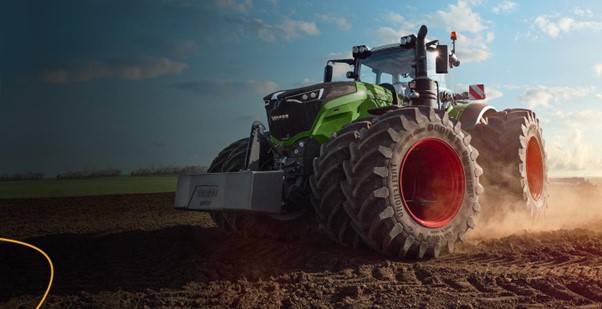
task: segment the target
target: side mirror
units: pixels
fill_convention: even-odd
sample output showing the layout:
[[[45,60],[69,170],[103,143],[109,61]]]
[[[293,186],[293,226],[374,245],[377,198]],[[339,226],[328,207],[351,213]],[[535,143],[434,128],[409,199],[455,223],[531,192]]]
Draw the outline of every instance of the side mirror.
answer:
[[[333,67],[331,64],[327,64],[325,67],[324,72],[324,82],[330,82],[332,81],[333,71]]]
[[[448,73],[449,63],[449,56],[448,49],[447,45],[438,45],[436,49],[437,54],[436,61],[436,73],[440,74],[444,74]]]

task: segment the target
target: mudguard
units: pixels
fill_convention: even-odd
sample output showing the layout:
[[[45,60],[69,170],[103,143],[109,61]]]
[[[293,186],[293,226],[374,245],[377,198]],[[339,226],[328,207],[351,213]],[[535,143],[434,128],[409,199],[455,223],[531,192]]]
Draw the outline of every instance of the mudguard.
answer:
[[[491,112],[496,112],[496,109],[492,106],[487,104],[481,103],[470,103],[472,104],[458,105],[454,106],[452,110],[448,114],[453,118],[457,119],[462,124],[462,129],[469,130],[473,129],[476,125],[483,117],[486,113]]]

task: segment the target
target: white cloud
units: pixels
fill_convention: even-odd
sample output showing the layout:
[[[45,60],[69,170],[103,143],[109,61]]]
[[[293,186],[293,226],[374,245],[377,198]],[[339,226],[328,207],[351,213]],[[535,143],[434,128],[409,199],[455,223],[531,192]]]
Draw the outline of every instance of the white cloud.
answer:
[[[187,63],[177,62],[164,57],[141,56],[136,59],[127,63],[112,61],[108,62],[104,61],[92,61],[81,64],[74,68],[60,69],[47,69],[41,70],[38,74],[39,80],[49,83],[57,83],[62,84],[86,81],[98,78],[107,77],[118,77],[123,79],[132,80],[152,79],[164,75],[173,75],[180,74],[188,68]]]
[[[493,32],[487,32],[486,34],[482,35],[482,38],[478,36],[480,41],[482,41],[484,43],[492,43],[495,38],[495,36]]]
[[[449,4],[447,10],[444,11],[440,10],[428,18],[428,24],[437,25],[449,30],[469,32],[478,32],[487,29],[479,14],[473,11],[470,5],[473,4],[480,4],[480,1],[477,2],[473,1],[458,1],[458,4]]]
[[[527,107],[532,109],[540,105],[544,107],[549,107],[550,102],[553,98],[552,94],[546,89],[542,87],[535,88],[528,88],[525,92],[520,98]]]
[[[243,32],[247,31],[247,29],[252,31],[255,30],[260,39],[270,42],[276,42],[276,32],[273,26],[264,22],[263,20],[259,19],[253,19],[246,22],[253,27],[249,28],[238,29]],[[245,25],[242,26],[245,27]]]
[[[171,87],[184,91],[190,92],[194,94],[221,97],[242,97],[250,95],[260,96],[264,96],[275,91],[279,88],[278,84],[272,81],[263,81],[251,80],[245,81],[223,80],[202,80],[200,81],[196,81],[180,82],[172,84]]]
[[[261,81],[252,80],[248,81],[246,86],[256,94],[261,95],[259,96],[264,96],[277,90],[279,89],[278,84],[272,81]]]
[[[476,102],[482,102],[486,103],[489,101],[497,99],[501,97],[503,97],[503,92],[499,90],[499,88],[503,88],[505,86],[500,86],[492,87],[486,84],[485,85],[485,91],[486,99],[484,100],[479,100]],[[461,83],[457,83],[456,85],[455,83],[455,91],[459,93],[465,92],[469,90],[469,85]]]
[[[494,100],[503,96],[503,92],[500,91],[494,88],[488,87],[486,86],[485,92],[486,94],[486,100],[489,101]]]
[[[413,27],[414,25],[414,24],[410,22],[403,16],[399,14],[393,12],[389,12],[383,15],[384,20],[388,22],[397,24],[402,25],[404,24],[411,23]]]
[[[588,109],[586,110],[582,110],[566,112],[559,110],[555,111],[553,115],[553,120],[558,123],[562,123],[562,127],[574,125],[585,128],[602,129],[602,122],[599,120],[602,119],[602,110],[594,110]]]
[[[542,15],[534,18],[529,31],[525,36],[533,39],[537,39],[541,37],[542,34],[552,38],[557,38],[563,34],[567,34],[574,31],[583,30],[602,30],[602,22],[592,21],[583,21],[577,20],[571,17],[561,16]]]
[[[585,9],[577,7],[573,10],[573,14],[580,17],[593,17],[593,11],[590,9]]]
[[[377,28],[375,35],[377,39],[380,44],[389,44],[394,43],[399,41],[400,37],[406,34],[411,33],[410,31],[398,30],[396,30],[390,27],[382,27],[378,29]]]
[[[549,165],[549,169],[568,170],[578,170],[596,168],[602,167],[600,160],[594,153],[592,145],[583,140],[581,129],[574,127],[570,128],[571,136],[567,138],[556,137],[550,142],[548,144],[546,148],[548,155],[547,161]]]
[[[520,99],[528,108],[532,109],[538,106],[546,107],[550,107],[551,103],[563,101],[572,101],[576,99],[586,97],[591,94],[593,88],[583,87],[555,87],[538,86],[527,88],[525,91],[520,97]]]
[[[457,2],[462,3],[469,5],[479,5],[483,4],[483,0],[460,0]]]
[[[381,16],[382,20],[389,24],[393,24],[394,26],[381,27],[377,29],[375,34],[377,41],[381,44],[389,44],[394,43],[399,41],[401,37],[410,34],[415,33],[418,27],[417,24],[409,20],[403,16],[393,12],[389,12]]]
[[[297,38],[303,34],[313,36],[319,35],[320,32],[314,22],[308,22],[299,20],[295,20],[285,17],[284,21],[280,24],[275,27],[280,29],[282,33],[282,37],[286,40],[292,40]]]
[[[602,101],[602,94],[596,94],[595,96],[598,100]]]
[[[252,0],[244,0],[240,2],[239,2],[235,0],[214,0],[214,3],[219,7],[223,9],[231,10],[236,11],[242,13],[246,13],[252,8],[253,4],[252,5]]]
[[[517,6],[517,4],[513,2],[509,1],[505,1],[501,3],[493,8],[492,11],[494,14],[498,14],[502,13],[507,14],[514,10]]]
[[[175,54],[180,57],[187,57],[191,55],[197,54],[200,50],[200,49],[199,45],[195,42],[191,40],[183,39],[178,39],[180,40],[175,40],[172,44],[172,49]]]
[[[346,31],[351,30],[352,26],[345,18],[331,15],[318,14],[318,18],[321,20],[325,22],[332,23],[336,24],[341,29]]]
[[[61,84],[85,81],[97,78],[106,77],[115,73],[105,62],[99,61],[92,61],[72,69],[43,69],[38,74],[39,79],[44,82]]]
[[[549,36],[554,38],[558,36],[560,32],[566,33],[570,31],[573,24],[575,24],[575,20],[569,17],[562,17],[554,21],[549,20],[546,16],[537,16],[534,21],[533,24],[537,27],[543,32]]]
[[[523,87],[523,85],[511,84],[500,84],[502,85],[498,85],[497,88],[504,89],[513,90],[522,89]]]
[[[137,63],[134,64],[121,66],[116,68],[117,75],[125,79],[136,80],[156,78],[162,75],[169,75],[180,74],[189,67],[186,63],[176,62],[164,57],[160,57],[142,56]]]
[[[596,77],[598,77],[602,76],[602,63],[597,63],[599,64],[595,64],[593,67],[594,72]]]
[[[424,18],[429,28],[451,30],[458,31],[458,45],[463,47],[457,49],[457,53],[459,60],[463,63],[484,61],[492,56],[488,44],[494,40],[495,36],[493,32],[487,30],[486,21],[483,20],[479,14],[473,11],[471,6],[476,5],[480,5],[483,1],[472,1],[460,0],[455,4],[449,4],[445,11],[441,10],[431,13],[426,13]],[[379,28],[375,31],[374,35],[380,43],[387,44],[399,41],[400,37],[411,33],[415,33],[419,25],[409,20],[405,16],[392,12],[385,14],[381,18],[388,26]],[[422,18],[412,18],[412,20],[419,20]]]
[[[495,35],[491,32],[485,33],[487,34],[479,33],[475,34],[471,36],[467,36],[462,34],[458,34],[457,44],[462,47],[457,49],[456,53],[461,63],[478,62],[486,60],[491,57],[491,52],[486,44],[493,42]]]
[[[321,34],[315,22],[311,22],[299,20],[295,20],[285,16],[279,24],[271,24],[257,18],[251,19],[232,17],[226,17],[227,21],[238,26],[234,33],[232,35],[237,38],[240,37],[246,37],[250,35],[256,35],[262,40],[269,42],[275,42],[279,39],[290,41],[294,40],[304,35],[315,36]]]
[[[595,144],[583,137],[585,130],[589,131],[593,129],[602,130],[602,124],[600,120],[602,116],[602,111],[594,110],[582,110],[584,111],[570,112],[557,111],[551,115],[548,127],[555,126],[557,130],[567,131],[571,134],[555,135],[546,145],[546,150],[548,154],[548,163],[550,169],[566,170],[579,170],[597,168],[602,168],[602,159],[599,155],[600,144]]]

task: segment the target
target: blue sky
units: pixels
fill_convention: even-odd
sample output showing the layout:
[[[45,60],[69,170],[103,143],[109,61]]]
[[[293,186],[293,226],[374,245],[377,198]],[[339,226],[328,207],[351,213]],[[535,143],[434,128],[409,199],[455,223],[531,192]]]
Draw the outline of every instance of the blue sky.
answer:
[[[421,24],[429,26],[429,37],[447,42],[451,30],[458,31],[457,53],[462,64],[449,74],[457,91],[464,91],[466,85],[484,82],[490,103],[499,109],[515,107],[531,107],[542,121],[550,165],[554,174],[601,175],[602,165],[602,61],[600,36],[602,32],[602,3],[598,1],[300,1],[269,0],[127,1],[1,1],[0,9],[0,173],[42,172],[49,176],[63,171],[115,167],[125,171],[152,166],[208,165],[221,148],[248,134],[252,120],[266,121],[262,96],[270,92],[320,82],[326,59],[347,57],[353,45],[375,46],[398,42],[400,36],[416,32]]]

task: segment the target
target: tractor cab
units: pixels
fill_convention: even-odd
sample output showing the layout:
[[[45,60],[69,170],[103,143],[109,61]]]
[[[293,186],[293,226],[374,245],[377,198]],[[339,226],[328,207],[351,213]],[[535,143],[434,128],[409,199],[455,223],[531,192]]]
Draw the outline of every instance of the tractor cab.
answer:
[[[446,76],[448,69],[459,66],[460,63],[455,56],[455,36],[452,32],[453,49],[450,53],[447,46],[439,44],[438,40],[427,42],[422,50],[426,52],[424,58],[420,52],[421,48],[416,48],[417,36],[411,35],[402,37],[399,44],[391,44],[371,49],[365,45],[353,46],[352,51],[353,59],[334,59],[327,62],[324,72],[324,82],[331,82],[335,78],[340,77],[342,69],[348,69],[344,77],[355,81],[379,85],[396,94],[394,98],[394,105],[411,105],[412,101],[418,99],[414,81],[419,74],[430,79],[434,82],[437,98],[437,102],[440,108],[442,99],[447,103],[446,99],[454,96],[446,95],[453,93],[446,85]],[[417,68],[420,62],[423,68]],[[417,61],[422,58],[426,61]],[[420,73],[418,69],[423,69]]]

